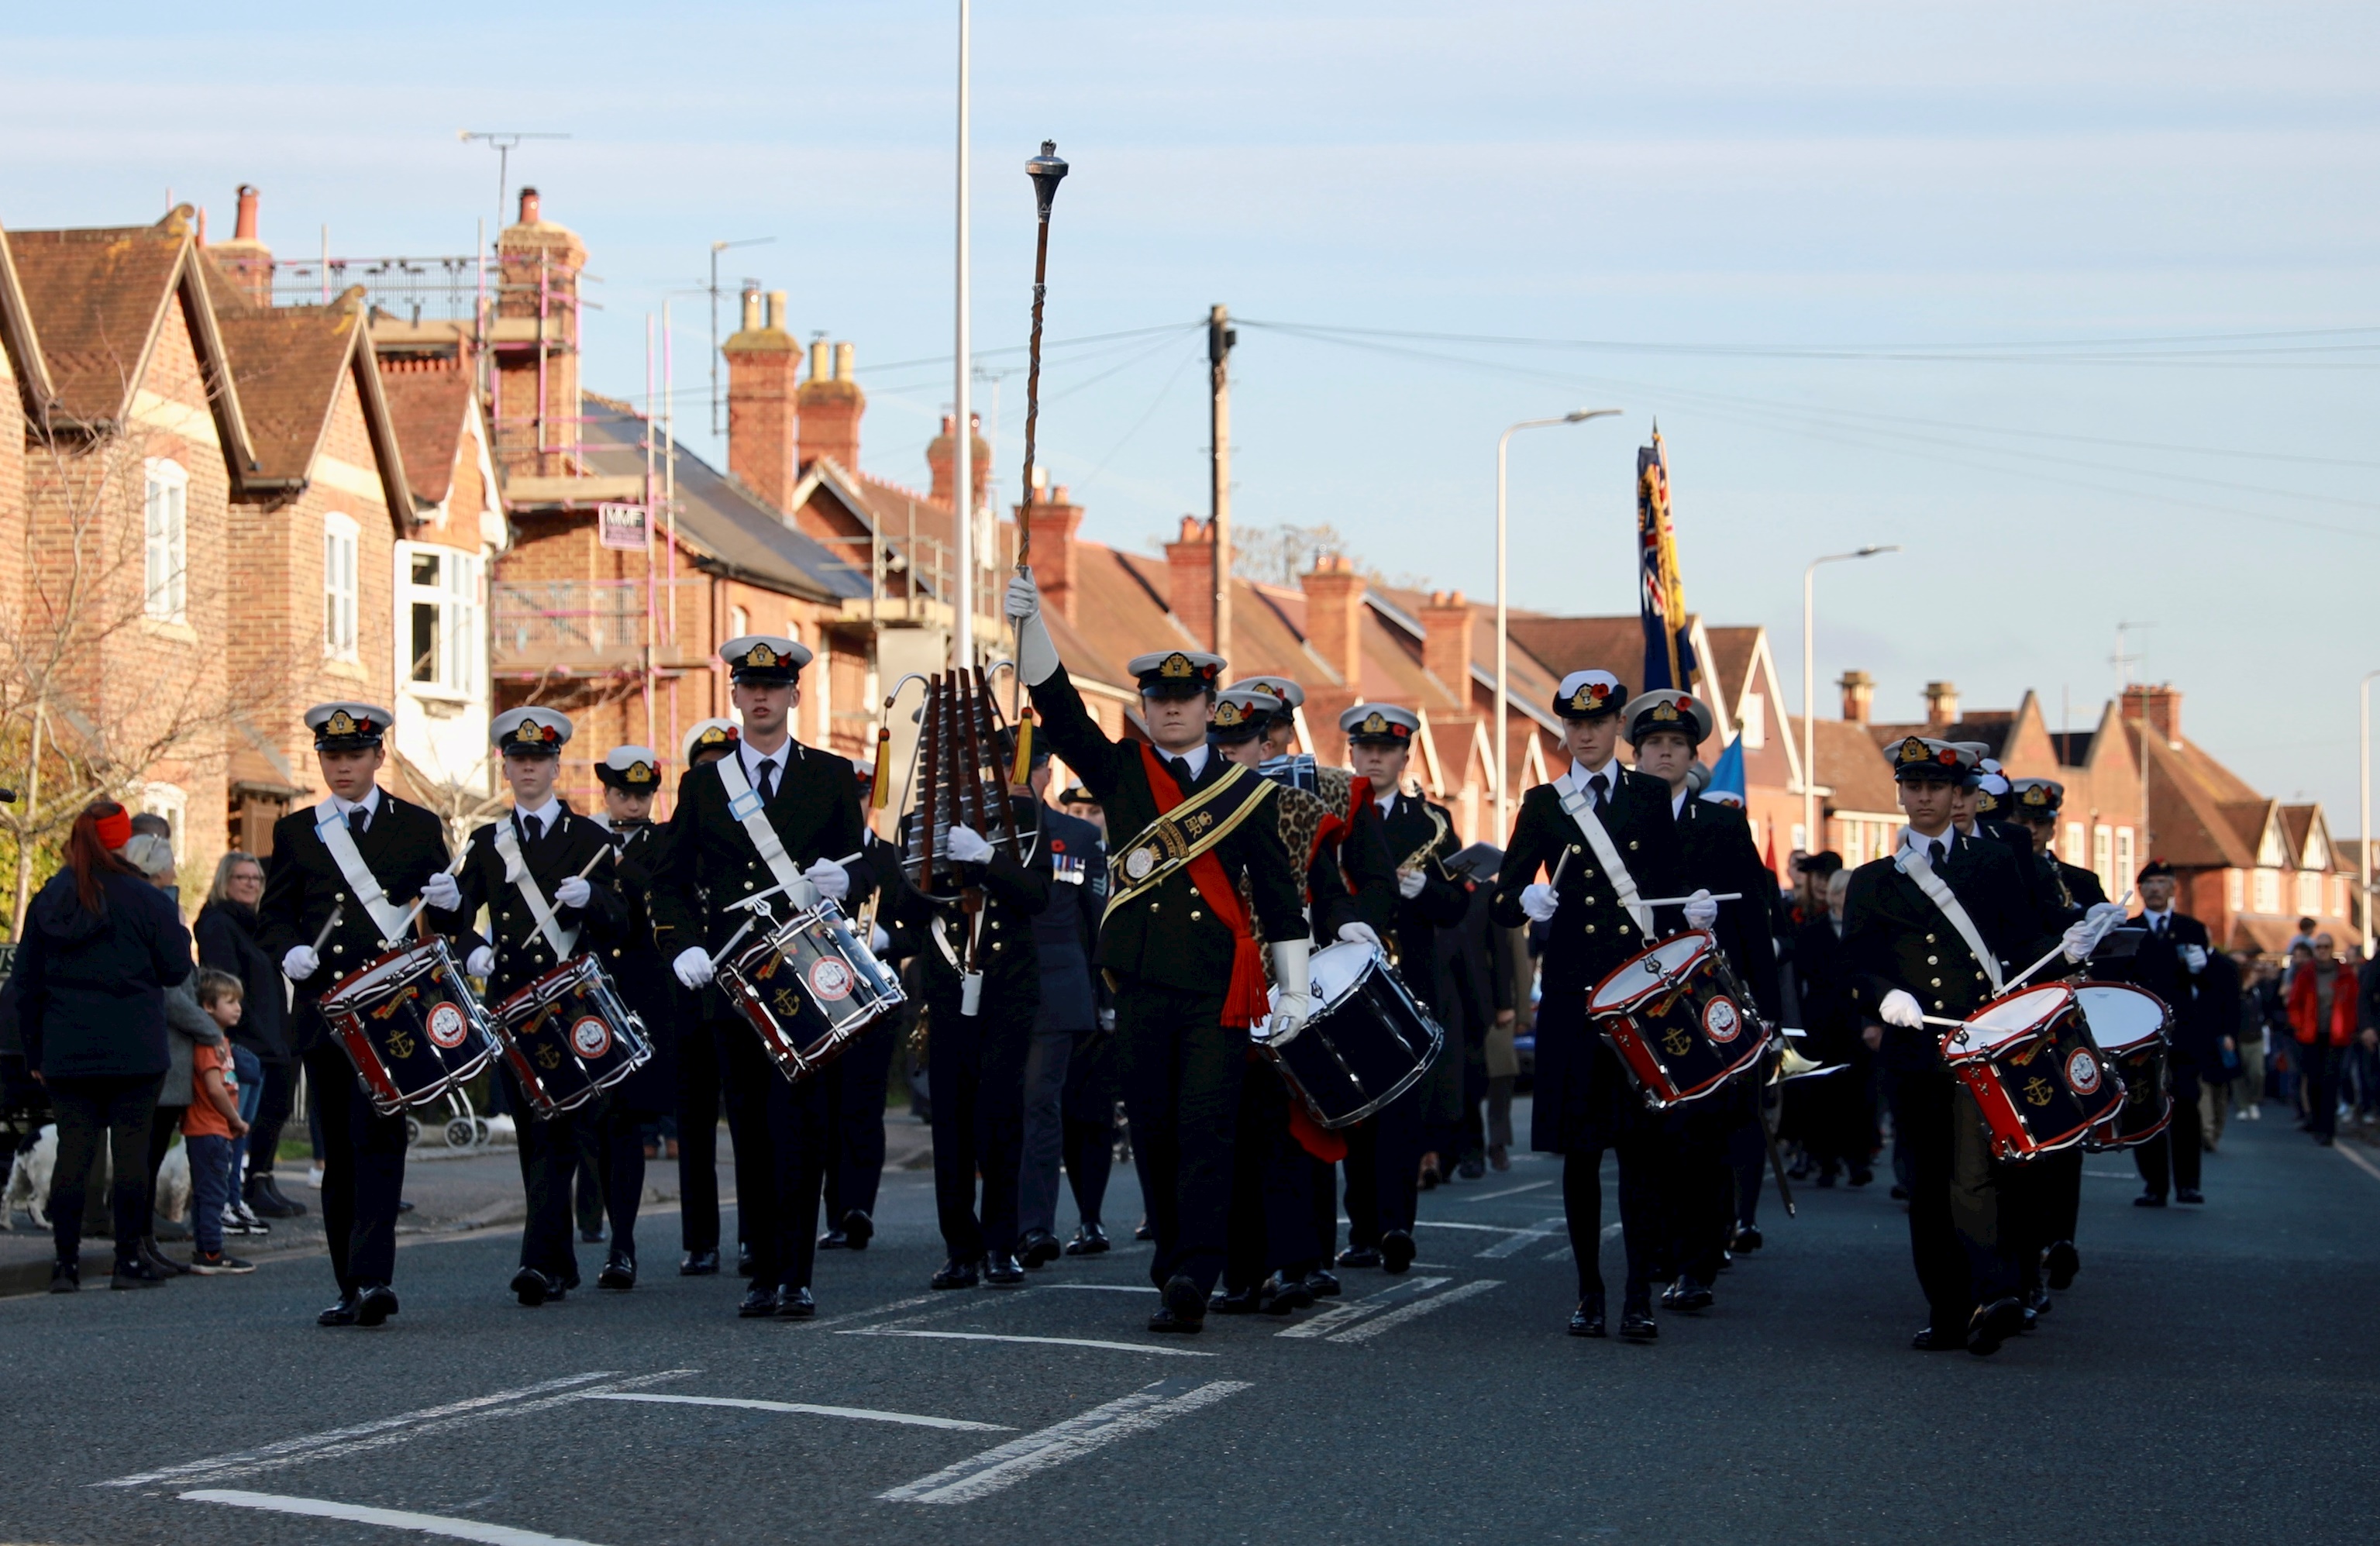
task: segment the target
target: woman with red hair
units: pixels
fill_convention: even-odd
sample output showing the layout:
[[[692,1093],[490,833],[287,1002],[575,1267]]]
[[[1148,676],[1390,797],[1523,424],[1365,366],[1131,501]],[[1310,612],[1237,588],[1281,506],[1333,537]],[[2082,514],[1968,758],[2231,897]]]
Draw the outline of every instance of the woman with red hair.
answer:
[[[124,807],[103,799],[85,808],[68,832],[64,864],[30,907],[15,965],[27,1065],[47,1089],[56,1114],[57,1150],[48,1206],[57,1247],[50,1290],[71,1293],[79,1287],[79,1249],[86,1183],[103,1134],[112,1145],[115,1258],[113,1288],[157,1287],[168,1276],[143,1259],[140,1247],[146,1210],[148,1128],[167,1065],[165,990],[184,980],[193,969],[191,941],[172,901],[120,855],[132,832]]]

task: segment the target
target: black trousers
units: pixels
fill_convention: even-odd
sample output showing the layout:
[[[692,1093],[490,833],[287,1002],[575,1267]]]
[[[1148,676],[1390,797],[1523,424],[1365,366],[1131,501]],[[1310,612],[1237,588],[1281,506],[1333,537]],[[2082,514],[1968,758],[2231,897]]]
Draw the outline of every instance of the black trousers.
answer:
[[[332,1264],[342,1295],[354,1293],[360,1284],[391,1283],[394,1272],[395,1223],[405,1171],[407,1134],[403,1114],[382,1115],[375,1112],[363,1091],[351,1063],[321,1025],[319,1015],[310,1004],[299,1014],[313,1018],[316,1039],[302,1055],[312,1103],[321,1124],[324,1153],[320,1201]],[[533,1118],[516,1117],[524,1130]]]
[[[1211,1291],[1225,1266],[1233,1148],[1242,1083],[1248,1071],[1246,1029],[1220,1025],[1224,992],[1181,990],[1127,979],[1117,994],[1119,1070],[1137,1157],[1141,1163],[1155,1249],[1150,1268],[1151,1282],[1161,1287],[1174,1276],[1189,1277],[1202,1295]],[[938,1076],[935,1104],[942,1099]]]
[[[1104,1034],[1076,1042],[1069,1061],[1062,1100],[1062,1152],[1069,1186],[1082,1223],[1102,1223],[1102,1210],[1113,1167],[1116,1129],[1117,1074],[1113,1035]]]
[[[1625,1254],[1624,1305],[1649,1309],[1651,1277],[1662,1250],[1663,1223],[1661,1171],[1664,1155],[1660,1135],[1648,1125],[1610,1145],[1618,1159],[1618,1208]],[[1602,1303],[1606,1295],[1599,1267],[1602,1196],[1600,1170],[1604,1148],[1581,1145],[1568,1150],[1563,1156],[1562,1188],[1566,1223],[1575,1261],[1580,1299]]]
[[[832,1133],[828,1149],[826,1181],[827,1216],[830,1227],[837,1227],[852,1211],[874,1214],[885,1160],[885,1116],[892,1059],[907,1036],[908,1016],[895,1016],[869,1029],[830,1065],[823,1077],[829,1080]]]
[[[1741,1092],[1728,1089],[1659,1116],[1665,1265],[1706,1285],[1715,1282],[1738,1211],[1732,1147],[1746,1123]]]
[[[1314,1230],[1313,1188],[1318,1168],[1313,1156],[1293,1138],[1289,1126],[1291,1096],[1281,1080],[1268,1068],[1250,1068],[1243,1081],[1232,1155],[1232,1182],[1223,1285],[1235,1291],[1260,1285],[1275,1270],[1300,1279],[1318,1264],[1322,1246]]]
[[[112,1161],[111,1204],[117,1259],[136,1258],[149,1207],[152,1173],[144,1172],[150,1130],[163,1076],[140,1077],[58,1078],[46,1083],[57,1126],[56,1150],[47,1204],[58,1261],[79,1261],[87,1190],[101,1142],[108,1143]]]
[[[1418,1083],[1374,1115],[1342,1131],[1348,1145],[1344,1165],[1346,1218],[1351,1247],[1376,1248],[1384,1231],[1413,1231],[1417,1209],[1418,1165],[1426,1139],[1422,1087]]]
[[[1018,1182],[1023,1151],[1025,1065],[1039,1003],[1038,976],[983,985],[978,1015],[962,1015],[959,982],[939,973],[930,979],[926,1005],[937,1218],[950,1259],[964,1262],[1014,1251],[1018,1236]]]
[[[2299,1066],[2301,1096],[2308,1114],[2308,1131],[2319,1138],[2334,1138],[2336,1132],[2338,1080],[2348,1051],[2328,1045],[2325,1040],[2310,1043],[2291,1041],[2287,1048]]]
[[[523,1179],[527,1206],[519,1261],[572,1288],[580,1281],[574,1243],[574,1184],[582,1164],[582,1142],[601,1120],[594,1104],[542,1119],[535,1114],[511,1067],[499,1065],[510,1108],[515,1113],[517,1159]]]
[[[1909,1223],[1914,1268],[1928,1303],[1935,1330],[1962,1334],[1976,1308],[2016,1293],[2021,1278],[2002,1231],[1998,1168],[1990,1156],[1988,1130],[1972,1096],[1947,1072],[1900,1072],[1896,1078],[1895,1134],[1908,1147],[1912,1171]]]
[[[2169,1187],[2196,1191],[2200,1186],[2204,1153],[2199,1080],[2195,1073],[2177,1072],[2172,1078],[2172,1118],[2165,1131],[2133,1149],[2136,1165],[2148,1193],[2160,1198],[2168,1196]],[[2335,1117],[2335,1099],[2328,1105]]]
[[[248,1175],[251,1179],[273,1175],[282,1131],[293,1110],[298,1069],[295,1059],[262,1060],[262,1086],[257,1114],[247,1139]]]
[[[682,1248],[689,1252],[718,1250],[720,1242],[720,1199],[717,1172],[717,1131],[722,1106],[718,1052],[711,1027],[698,1017],[698,1000],[682,992],[678,998],[677,1075],[676,1105]],[[747,1041],[754,1035],[747,1027],[742,1033]]]
[[[2003,1163],[1998,1166],[2002,1210],[2001,1227],[2022,1286],[2028,1290],[2040,1286],[2042,1254],[2055,1241],[2071,1241],[2079,1212],[2083,1154],[2079,1146],[2019,1163]]]
[[[826,1079],[815,1076],[796,1085],[787,1080],[767,1058],[756,1035],[741,1018],[722,1018],[709,1028],[719,1052],[721,1079],[735,1146],[739,1236],[754,1254],[751,1280],[756,1285],[787,1288],[810,1286],[831,1120]]]

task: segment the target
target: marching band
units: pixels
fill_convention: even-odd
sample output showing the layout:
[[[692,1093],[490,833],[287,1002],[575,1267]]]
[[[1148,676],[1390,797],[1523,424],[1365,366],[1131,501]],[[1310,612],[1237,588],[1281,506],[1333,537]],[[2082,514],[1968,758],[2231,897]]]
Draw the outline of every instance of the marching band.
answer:
[[[1609,671],[1572,671],[1552,699],[1568,767],[1524,795],[1506,848],[1458,851],[1451,816],[1407,780],[1419,718],[1394,704],[1360,702],[1338,716],[1351,768],[1294,752],[1305,691],[1282,676],[1221,685],[1221,658],[1173,648],[1135,658],[1143,741],[1102,730],[1059,661],[1028,571],[1006,594],[1036,724],[1001,728],[979,674],[929,681],[921,798],[883,838],[866,824],[873,769],[801,744],[789,731],[810,651],[787,637],[747,635],[722,648],[738,717],[696,726],[665,825],[651,821],[662,759],[632,745],[601,759],[601,817],[574,812],[554,790],[572,721],[541,706],[500,714],[491,729],[513,804],[449,858],[438,818],[377,786],[389,714],[359,702],[309,710],[326,798],[278,823],[261,915],[295,995],[326,1148],[322,1199],[339,1296],[322,1324],[375,1326],[395,1313],[394,1230],[405,1160],[405,1112],[492,1067],[516,1126],[528,1215],[512,1294],[533,1308],[579,1287],[569,1196],[582,1152],[596,1155],[613,1226],[598,1288],[633,1290],[645,1127],[673,1103],[680,1117],[685,1275],[722,1270],[713,1133],[722,1098],[735,1149],[742,1318],[812,1318],[816,1251],[865,1248],[873,1234],[885,1080],[914,1021],[929,1073],[941,1290],[1013,1286],[1059,1256],[1111,1249],[1099,1215],[1118,1094],[1127,1114],[1153,1250],[1151,1332],[1196,1334],[1209,1313],[1289,1315],[1342,1292],[1336,1270],[1411,1267],[1418,1191],[1450,1169],[1502,990],[1487,922],[1540,958],[1532,1148],[1556,1156],[1577,1283],[1570,1334],[1609,1335],[1601,1253],[1604,1155],[1617,1160],[1622,1339],[1656,1341],[1659,1311],[1702,1311],[1731,1254],[1760,1245],[1753,1207],[1777,1156],[1778,1085],[1815,1077],[1801,1136],[1811,1160],[1864,1185],[1876,1139],[1864,1065],[1872,1053],[1889,1106],[1925,1321],[1913,1346],[1988,1355],[2034,1324],[2075,1276],[2082,1151],[2133,1148],[2153,1205],[2198,1199],[2190,1047],[2172,1009],[2209,955],[2152,863],[2137,920],[2050,849],[2063,791],[2051,780],[2005,778],[1976,746],[1911,736],[1885,749],[1908,821],[1896,850],[1816,887],[1796,929],[1740,810],[1699,796],[1712,711],[1682,690],[1630,691]],[[1061,1156],[1083,1220],[1071,1242],[1054,1233]],[[1046,803],[1053,751],[1079,781],[1062,812]]]

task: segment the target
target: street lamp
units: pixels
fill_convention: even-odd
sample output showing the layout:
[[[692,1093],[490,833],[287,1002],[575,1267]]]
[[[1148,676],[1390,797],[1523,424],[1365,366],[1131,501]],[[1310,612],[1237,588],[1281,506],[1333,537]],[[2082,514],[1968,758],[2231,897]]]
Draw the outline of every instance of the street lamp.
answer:
[[[2367,956],[2372,954],[2373,859],[2371,754],[2371,684],[2380,676],[2380,670],[2366,673],[2360,682],[2359,751],[2360,816],[2359,879],[2363,907],[2358,927],[2362,934]]]
[[[1803,590],[1803,692],[1804,710],[1803,772],[1804,821],[1803,847],[1805,852],[1816,852],[1820,845],[1816,822],[1815,747],[1814,582],[1815,569],[1822,565],[1865,558],[1900,551],[1899,544],[1868,544],[1851,552],[1819,556],[1805,568]]]
[[[1508,530],[1507,519],[1507,469],[1509,442],[1515,432],[1529,428],[1572,424],[1623,412],[1617,408],[1579,409],[1562,416],[1527,420],[1511,425],[1499,438],[1497,456],[1496,553],[1495,612],[1496,623],[1495,724],[1496,835],[1500,843],[1509,833],[1509,739],[1508,712],[1509,646],[1507,591]]]

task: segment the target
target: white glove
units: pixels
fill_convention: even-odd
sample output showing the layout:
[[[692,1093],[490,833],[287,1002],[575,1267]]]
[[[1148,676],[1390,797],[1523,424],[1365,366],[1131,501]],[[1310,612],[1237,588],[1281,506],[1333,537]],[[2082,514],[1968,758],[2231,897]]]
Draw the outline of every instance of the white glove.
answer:
[[[1040,596],[1036,583],[1029,571],[1015,576],[1009,584],[1004,603],[1006,615],[1015,625],[1018,637],[1017,673],[1028,687],[1039,685],[1055,674],[1061,662],[1042,619]]]
[[[1401,897],[1408,900],[1417,897],[1425,888],[1427,882],[1424,872],[1417,870],[1398,872],[1398,888]]]
[[[2070,925],[2061,937],[2061,951],[2069,961],[2078,964],[2088,960],[2098,942],[2098,931],[2087,919]]]
[[[1921,1029],[1925,1023],[1922,1009],[1916,998],[1906,991],[1896,989],[1886,993],[1878,1007],[1879,1017],[1886,1024],[1905,1029]]]
[[[696,945],[681,952],[673,964],[673,969],[679,981],[688,989],[699,989],[710,981],[713,975],[711,957],[707,950]]]
[[[947,853],[952,861],[961,863],[978,863],[988,861],[995,852],[991,844],[969,826],[959,824],[950,828],[947,840]]]
[[[320,958],[317,952],[309,945],[298,945],[288,950],[282,959],[282,968],[285,977],[295,982],[312,977],[320,968]]]
[[[880,957],[888,949],[892,942],[890,934],[881,924],[871,924],[868,944],[871,953]]]
[[[1337,932],[1338,941],[1349,943],[1361,943],[1377,951],[1383,950],[1382,943],[1377,932],[1368,924],[1359,921],[1352,921],[1342,926]]]
[[[1535,883],[1524,887],[1520,898],[1522,909],[1530,919],[1536,922],[1548,922],[1554,917],[1558,907],[1558,901],[1552,885],[1541,883]]]
[[[462,896],[456,878],[451,872],[441,870],[431,876],[422,888],[421,895],[428,907],[443,911],[455,911],[461,906]]]
[[[2207,963],[2208,954],[2204,947],[2192,943],[2182,946],[2181,956],[2189,971],[2194,974],[2203,971]]]
[[[1262,1033],[1251,1033],[1269,1045],[1281,1046],[1294,1039],[1312,1014],[1309,970],[1309,941],[1281,941],[1270,945],[1270,957],[1277,987],[1273,1001],[1273,1012]]]
[[[1718,915],[1718,906],[1706,888],[1697,888],[1686,900],[1683,909],[1684,921],[1690,930],[1707,930],[1716,922]]]
[[[484,979],[490,975],[495,963],[495,953],[491,946],[483,944],[474,948],[467,957],[466,966],[467,974]]]
[[[844,866],[832,860],[821,858],[804,872],[804,877],[824,898],[839,902],[848,895],[850,886],[849,874]]]
[[[587,907],[592,893],[591,883],[583,877],[574,875],[560,882],[556,886],[555,896],[561,906],[572,908]]]

